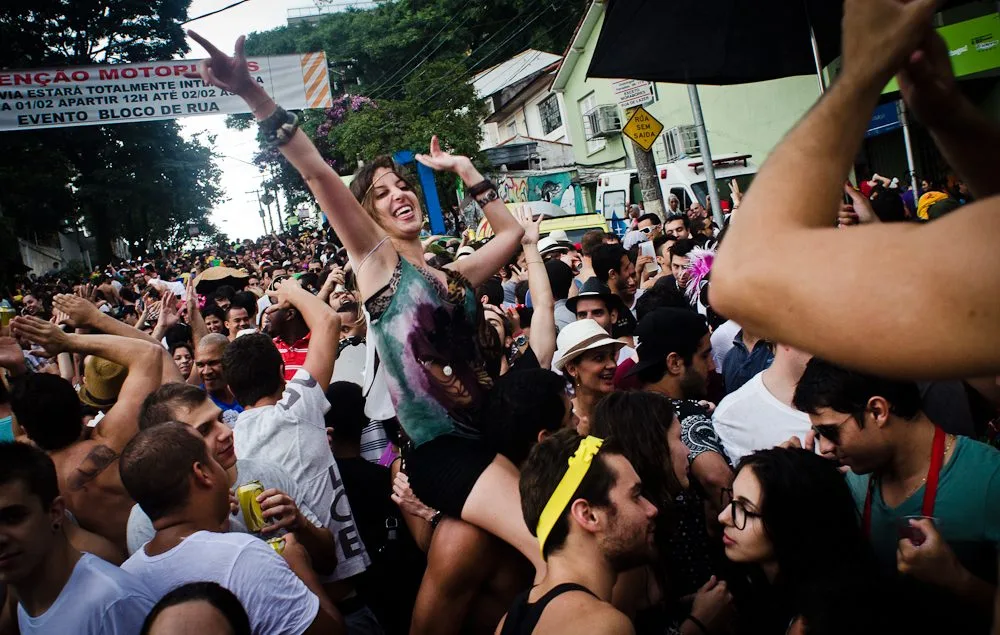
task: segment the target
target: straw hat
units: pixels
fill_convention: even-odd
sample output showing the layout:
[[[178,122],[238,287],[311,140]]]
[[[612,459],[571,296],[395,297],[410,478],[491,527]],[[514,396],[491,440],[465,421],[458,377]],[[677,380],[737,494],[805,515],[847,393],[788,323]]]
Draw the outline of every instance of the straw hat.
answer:
[[[105,359],[94,356],[88,356],[85,362],[83,382],[78,392],[78,397],[83,404],[102,410],[107,410],[116,403],[120,390],[128,372],[125,367]]]
[[[557,349],[552,366],[561,372],[567,362],[572,361],[586,351],[607,346],[614,346],[616,351],[622,348],[625,344],[612,338],[596,321],[589,319],[573,322],[566,326],[559,332],[557,340]]]

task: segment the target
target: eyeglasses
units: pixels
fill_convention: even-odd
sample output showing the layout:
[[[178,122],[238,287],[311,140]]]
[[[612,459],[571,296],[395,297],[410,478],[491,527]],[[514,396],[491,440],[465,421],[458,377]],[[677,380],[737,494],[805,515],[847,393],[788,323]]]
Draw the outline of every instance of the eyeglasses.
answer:
[[[838,446],[840,442],[840,428],[855,415],[850,415],[842,421],[836,424],[820,424],[812,426],[813,431],[819,436]]]
[[[651,234],[659,225],[654,226],[646,227],[637,230],[647,235]]]
[[[724,488],[721,493],[722,507],[729,506],[733,524],[735,528],[742,531],[746,528],[747,518],[760,518],[761,514],[747,509],[746,505],[743,501],[735,499],[731,488]]]

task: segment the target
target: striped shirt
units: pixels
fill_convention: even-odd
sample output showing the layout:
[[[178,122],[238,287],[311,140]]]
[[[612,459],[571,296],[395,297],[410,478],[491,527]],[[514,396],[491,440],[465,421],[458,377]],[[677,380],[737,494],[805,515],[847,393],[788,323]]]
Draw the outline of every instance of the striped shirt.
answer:
[[[285,365],[285,380],[290,381],[297,371],[302,368],[308,352],[311,334],[311,332],[290,346],[279,338],[274,338],[274,343],[282,357]]]

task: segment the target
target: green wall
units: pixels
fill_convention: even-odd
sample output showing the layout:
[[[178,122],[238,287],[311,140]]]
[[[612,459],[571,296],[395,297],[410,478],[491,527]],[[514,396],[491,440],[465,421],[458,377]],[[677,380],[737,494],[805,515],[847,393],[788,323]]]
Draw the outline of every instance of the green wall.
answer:
[[[749,152],[756,163],[761,164],[771,150],[819,97],[819,88],[815,76],[802,76],[752,84],[725,87],[699,86],[703,112],[713,153]],[[585,78],[603,21],[603,15],[587,43],[585,49],[566,85],[565,98],[569,128],[577,162],[584,166],[620,159],[623,155],[621,136],[608,137],[605,149],[588,155],[578,101],[593,90],[598,104],[616,104],[610,80]],[[677,125],[694,124],[686,85],[656,84],[657,100],[645,108],[668,129]],[[631,143],[626,143],[627,150],[631,155]]]

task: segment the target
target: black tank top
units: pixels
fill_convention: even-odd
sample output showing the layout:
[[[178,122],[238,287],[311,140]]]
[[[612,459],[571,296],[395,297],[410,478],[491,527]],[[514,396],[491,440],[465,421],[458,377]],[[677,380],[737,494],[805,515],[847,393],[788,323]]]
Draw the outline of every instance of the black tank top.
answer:
[[[577,591],[583,591],[597,598],[590,590],[581,585],[573,583],[567,583],[558,585],[545,594],[536,603],[528,603],[530,589],[517,597],[507,615],[501,635],[531,635],[548,604],[558,596],[568,592]]]

